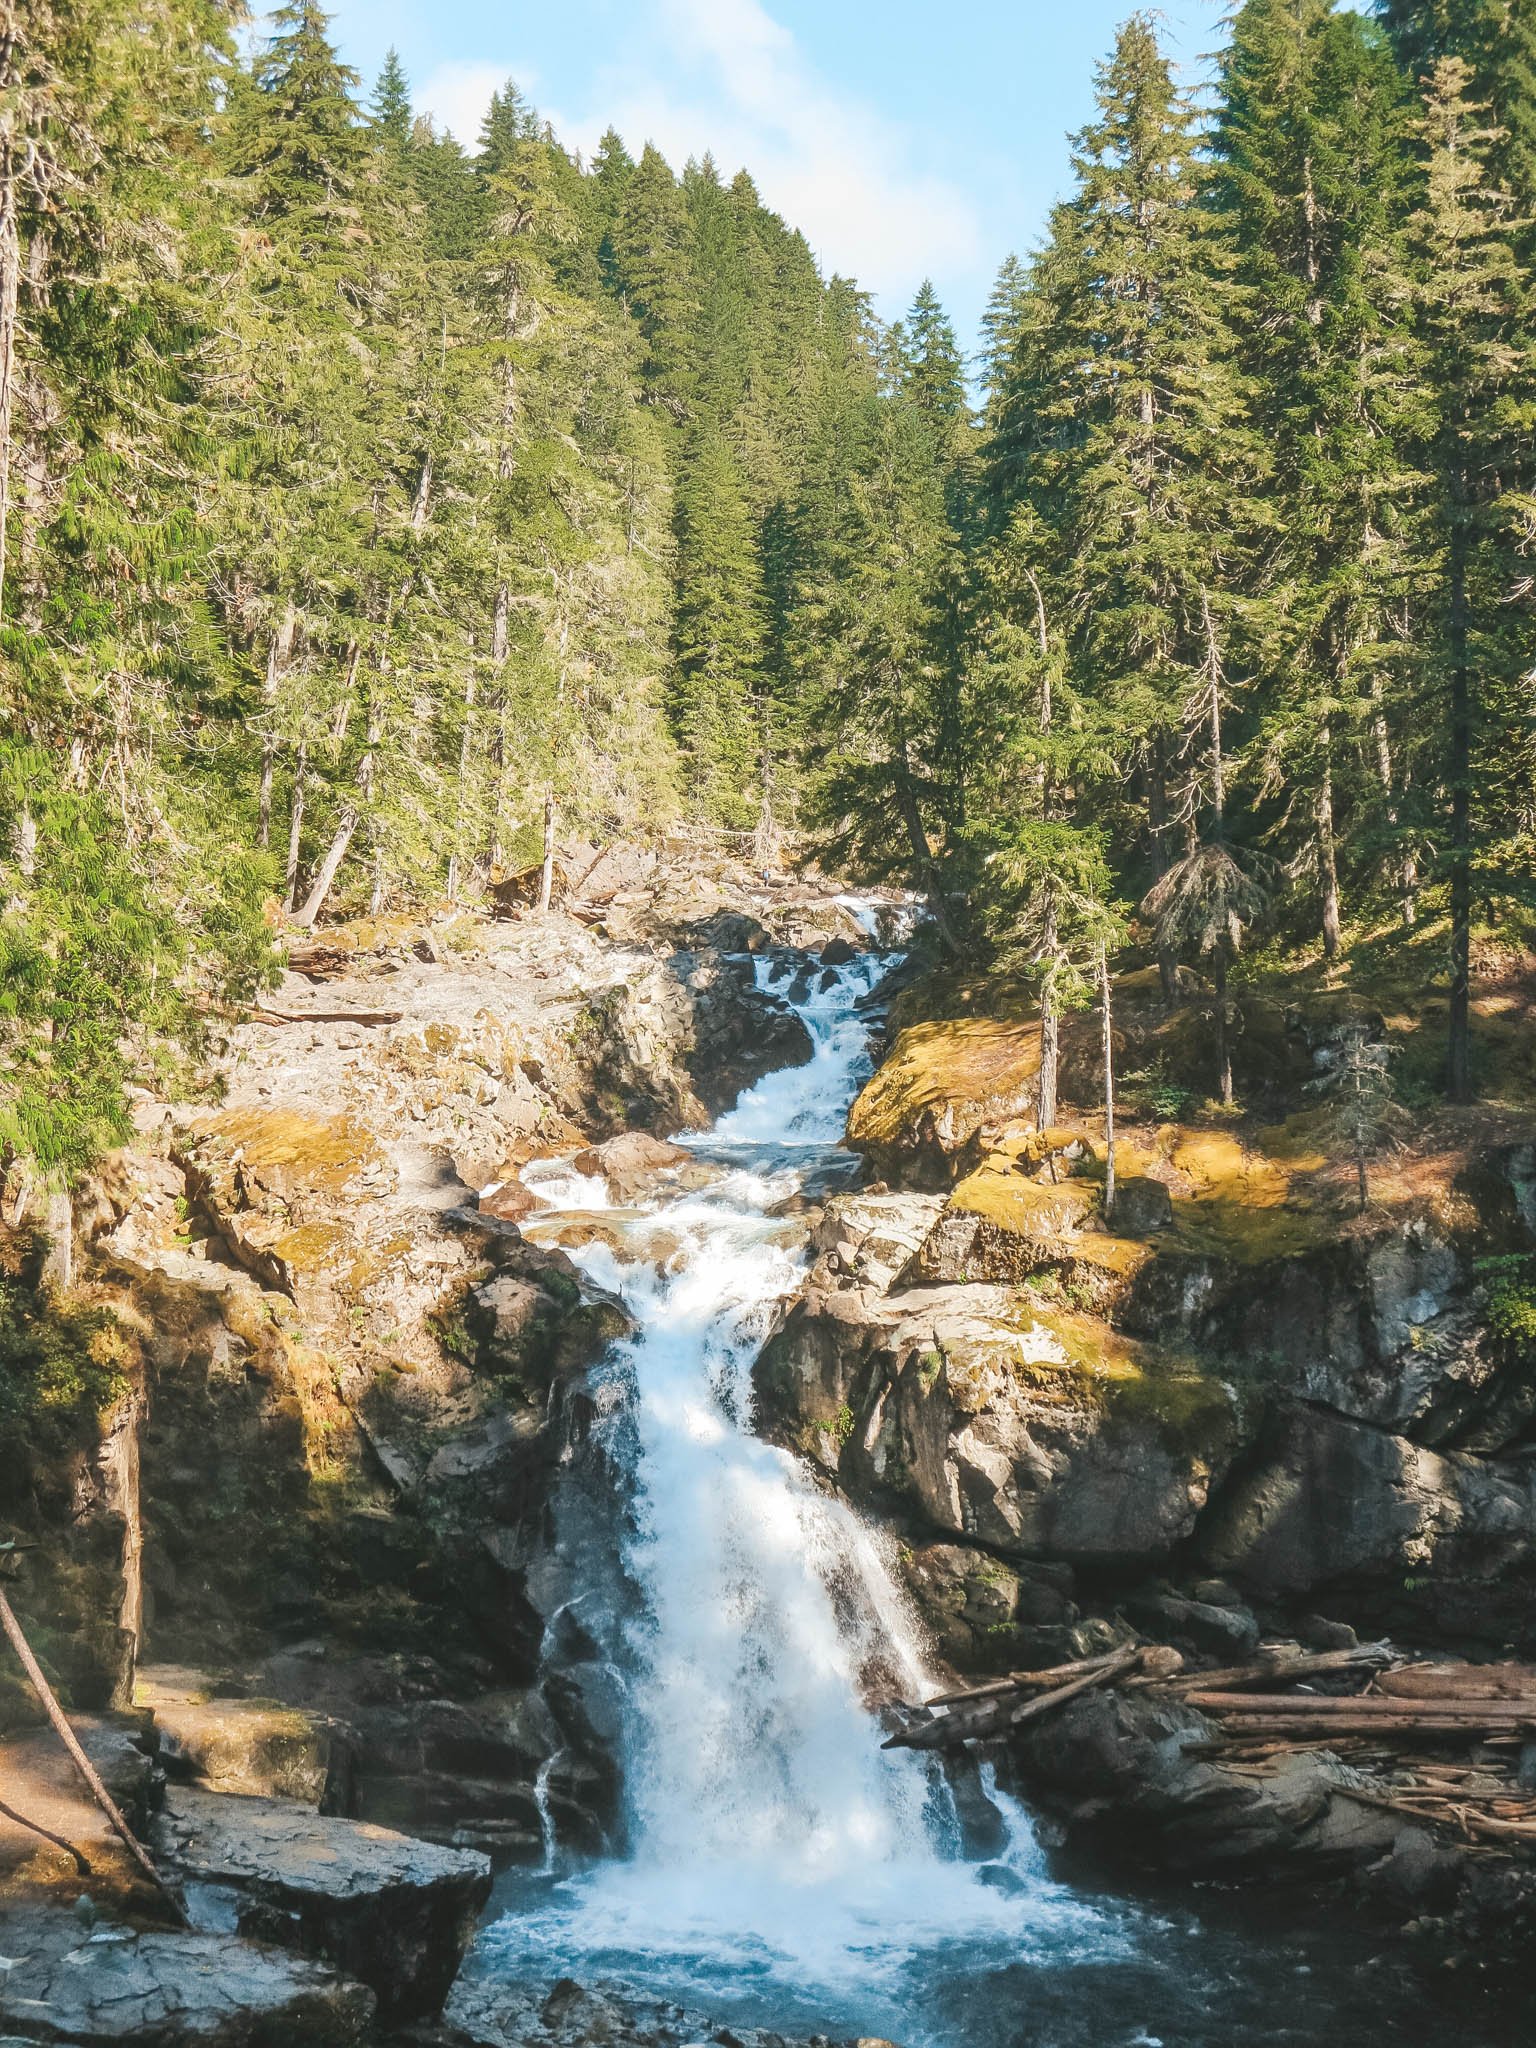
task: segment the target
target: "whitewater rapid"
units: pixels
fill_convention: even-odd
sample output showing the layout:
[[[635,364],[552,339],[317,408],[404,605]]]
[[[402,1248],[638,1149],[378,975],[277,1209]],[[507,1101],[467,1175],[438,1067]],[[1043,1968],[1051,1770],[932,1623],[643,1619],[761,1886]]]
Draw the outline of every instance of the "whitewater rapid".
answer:
[[[591,1211],[602,1230],[573,1254],[594,1281],[624,1296],[638,1329],[601,1367],[594,1390],[605,1454],[623,1484],[622,1571],[633,1597],[585,1627],[608,1630],[622,1729],[627,1845],[624,1857],[561,1872],[497,1923],[491,1943],[509,1971],[558,1964],[719,2006],[745,2002],[756,2020],[916,2039],[909,1998],[916,1979],[990,1955],[1103,1952],[1124,1938],[1097,1911],[1048,1879],[1024,1815],[988,1782],[989,1857],[968,1861],[955,1801],[940,1764],[909,1751],[884,1752],[877,1703],[935,1690],[888,1542],[814,1479],[798,1458],[753,1434],[751,1367],[778,1307],[804,1273],[807,1227],[796,1200],[848,1180],[854,1163],[839,1149],[848,1105],[869,1070],[869,1027],[859,1005],[893,963],[871,952],[838,969],[757,966],[759,985],[791,1000],[812,1035],[811,1061],[762,1079],[705,1135],[684,1139],[703,1168],[639,1210],[614,1210],[604,1184],[554,1164],[524,1175],[569,1231],[572,1212]]]

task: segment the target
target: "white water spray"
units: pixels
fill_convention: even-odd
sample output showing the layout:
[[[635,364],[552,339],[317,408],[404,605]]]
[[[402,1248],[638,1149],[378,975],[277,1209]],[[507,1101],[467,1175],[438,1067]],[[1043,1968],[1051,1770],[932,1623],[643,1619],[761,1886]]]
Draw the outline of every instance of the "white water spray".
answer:
[[[623,1747],[632,1853],[569,1878],[537,1906],[499,1923],[503,1952],[571,1967],[580,1957],[612,1973],[720,2000],[767,1991],[849,2008],[867,2033],[915,1964],[928,1969],[955,1943],[1004,1942],[1012,1953],[1110,1938],[1097,1916],[1043,1877],[1023,1815],[1007,1801],[993,1800],[1010,1848],[985,1876],[963,1860],[953,1803],[939,1765],[911,1752],[884,1752],[871,1703],[931,1691],[917,1634],[882,1540],[787,1454],[751,1433],[751,1366],[779,1300],[794,1290],[804,1263],[803,1234],[768,1212],[848,1165],[836,1151],[849,1101],[867,1070],[867,1027],[857,1007],[890,962],[867,954],[839,970],[814,969],[795,1006],[813,1036],[810,1062],[766,1076],[693,1148],[722,1171],[705,1193],[680,1193],[636,1220],[636,1256],[614,1249],[612,1228],[576,1255],[595,1280],[622,1292],[639,1328],[609,1368],[628,1377],[633,1513],[623,1563],[642,1597],[624,1632],[633,1707]],[[607,1194],[584,1177],[546,1170],[538,1193],[561,1210],[600,1208]],[[657,1267],[639,1255],[659,1213],[684,1250]],[[759,985],[783,994],[797,977],[759,961]]]

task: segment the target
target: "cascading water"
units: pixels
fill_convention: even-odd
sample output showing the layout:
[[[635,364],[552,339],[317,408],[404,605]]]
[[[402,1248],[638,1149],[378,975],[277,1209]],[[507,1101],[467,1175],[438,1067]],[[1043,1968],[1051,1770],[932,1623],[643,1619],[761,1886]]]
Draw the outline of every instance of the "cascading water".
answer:
[[[625,1775],[625,1853],[582,1866],[561,1861],[554,1835],[560,1756],[539,1777],[545,1868],[503,1880],[501,1916],[476,1945],[473,1972],[543,1982],[568,1973],[685,2001],[735,2025],[889,2037],[916,2048],[1308,2048],[1347,2036],[1384,2048],[1438,2048],[1452,2025],[1469,2048],[1514,2038],[1424,1997],[1390,1999],[1343,1928],[1290,1937],[1266,1927],[1264,1900],[1234,1922],[1092,1900],[1048,1880],[1024,1814],[980,1767],[964,1833],[939,1767],[908,1752],[884,1753],[872,1701],[924,1691],[923,1654],[880,1537],[817,1486],[795,1458],[752,1435],[750,1367],[777,1302],[797,1285],[806,1246],[796,1201],[851,1177],[855,1162],[837,1149],[849,1100],[868,1068],[861,1000],[890,963],[870,954],[842,969],[779,975],[814,1038],[810,1063],[768,1076],[692,1147],[698,1167],[641,1210],[611,1208],[604,1183],[556,1166],[529,1170],[565,1242],[580,1210],[596,1212],[580,1259],[595,1281],[624,1294],[638,1328],[593,1377],[591,1438],[567,1468],[546,1650],[551,1684],[574,1683],[590,1720],[611,1736]]]
[[[623,1567],[638,1596],[611,1645],[622,1672],[628,1855],[571,1875],[496,1930],[503,1955],[579,1959],[634,1981],[753,2005],[782,2024],[790,2007],[814,2025],[841,2011],[854,2032],[902,2020],[904,1978],[953,1943],[1115,1942],[1111,1926],[1043,1876],[1021,1814],[994,1801],[997,1855],[984,1867],[965,1861],[955,1804],[940,1766],[911,1752],[884,1753],[871,1699],[920,1696],[929,1687],[920,1645],[880,1539],[845,1506],[819,1488],[794,1457],[752,1434],[750,1369],[777,1302],[797,1285],[806,1229],[787,1209],[849,1176],[854,1162],[838,1149],[848,1104],[867,1070],[868,1025],[858,1006],[892,962],[871,953],[837,969],[758,969],[760,986],[790,995],[813,1038],[811,1061],[767,1076],[692,1149],[719,1177],[626,1218],[607,1210],[604,1231],[575,1255],[596,1281],[623,1294],[639,1329],[606,1366],[606,1450],[630,1490]],[[527,1178],[556,1210],[607,1208],[603,1187],[553,1167]]]

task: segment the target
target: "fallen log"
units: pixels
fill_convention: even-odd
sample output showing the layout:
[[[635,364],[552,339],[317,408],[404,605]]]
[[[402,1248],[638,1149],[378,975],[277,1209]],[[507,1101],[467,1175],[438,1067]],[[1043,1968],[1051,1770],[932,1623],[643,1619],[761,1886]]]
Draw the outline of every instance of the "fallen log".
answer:
[[[86,1787],[140,1872],[158,1890],[183,1927],[191,1925],[185,1906],[149,1858],[77,1738],[35,1656],[4,1591],[0,1589],[0,1630],[11,1645],[54,1731]]]
[[[404,1013],[396,1010],[341,1010],[293,1012],[266,1006],[255,1006],[250,1012],[251,1021],[272,1024],[343,1023],[371,1026],[389,1025],[402,1021]]]
[[[1536,1668],[1511,1662],[1484,1666],[1461,1664],[1405,1664],[1377,1678],[1378,1691],[1395,1698],[1431,1700],[1518,1699],[1536,1702]]]
[[[982,1684],[934,1697],[922,1703],[926,1708],[947,1707],[965,1704],[1025,1688],[1045,1689],[1055,1687],[1085,1674],[1105,1668],[1120,1655],[1120,1651],[1112,1651],[1090,1658],[1032,1671],[1014,1671]]]
[[[1536,1699],[1439,1699],[1421,1703],[1371,1694],[1342,1696],[1300,1693],[1255,1694],[1193,1689],[1183,1695],[1187,1704],[1201,1711],[1216,1712],[1232,1717],[1250,1714],[1283,1715],[1291,1713],[1312,1718],[1327,1714],[1379,1716],[1383,1721],[1410,1720],[1420,1715],[1438,1718],[1458,1718],[1498,1724],[1536,1717]]]
[[[1083,1671],[1069,1683],[1018,1701],[1011,1693],[983,1699],[895,1733],[881,1746],[885,1749],[906,1748],[932,1750],[956,1747],[962,1742],[994,1736],[1052,1710],[1089,1689],[1108,1684],[1141,1664],[1144,1653],[1140,1647],[1129,1646],[1102,1659],[1091,1660],[1096,1668]]]
[[[1338,1650],[1303,1654],[1290,1657],[1259,1658],[1247,1663],[1198,1673],[1177,1674],[1166,1679],[1140,1677],[1129,1682],[1135,1686],[1164,1685],[1183,1694],[1193,1690],[1212,1692],[1355,1671],[1381,1674],[1397,1660],[1397,1654],[1386,1641]]]
[[[1410,1743],[1422,1740],[1453,1739],[1467,1744],[1487,1740],[1496,1731],[1506,1731],[1512,1724],[1480,1721],[1461,1716],[1407,1717],[1391,1720],[1361,1714],[1304,1716],[1263,1714],[1247,1718],[1222,1721],[1228,1743],[1243,1743],[1255,1738],[1288,1737],[1330,1740],[1335,1737],[1399,1737]],[[1518,1724],[1521,1731],[1536,1729],[1536,1715]]]

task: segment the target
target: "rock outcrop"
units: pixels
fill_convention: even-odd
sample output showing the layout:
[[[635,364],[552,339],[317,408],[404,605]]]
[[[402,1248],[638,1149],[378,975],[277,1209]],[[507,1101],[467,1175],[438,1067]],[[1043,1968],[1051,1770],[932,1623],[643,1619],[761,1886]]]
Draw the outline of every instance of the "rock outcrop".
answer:
[[[361,2048],[373,2038],[374,1996],[367,1988],[325,1965],[220,1933],[147,1932],[109,1923],[88,1931],[67,1915],[34,1911],[0,1912],[0,1949],[7,1959],[0,1975],[0,2028],[9,2040],[76,2044],[76,2048]]]
[[[386,2021],[438,2013],[455,1976],[491,1884],[490,1862],[477,1852],[441,1848],[371,1824],[323,1817],[293,1802],[250,1797],[234,1799],[191,1788],[172,1787],[150,1837],[164,1870],[183,1883],[194,1917],[200,1924],[321,1959],[370,1988]]]

